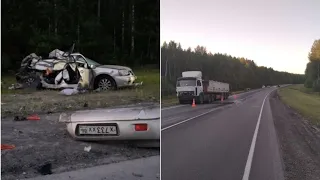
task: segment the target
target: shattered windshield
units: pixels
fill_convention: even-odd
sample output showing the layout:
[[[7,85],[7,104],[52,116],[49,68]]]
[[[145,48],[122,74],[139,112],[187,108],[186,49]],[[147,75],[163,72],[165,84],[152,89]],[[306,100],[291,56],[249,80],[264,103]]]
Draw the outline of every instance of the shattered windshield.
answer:
[[[75,56],[76,61],[79,61],[85,63],[86,62],[90,65],[98,66],[102,65],[98,63],[93,60],[89,59],[90,58],[85,57],[86,61],[84,60],[82,56],[78,55]]]
[[[87,63],[90,65],[99,66],[102,65],[98,63],[86,57],[85,56]]]

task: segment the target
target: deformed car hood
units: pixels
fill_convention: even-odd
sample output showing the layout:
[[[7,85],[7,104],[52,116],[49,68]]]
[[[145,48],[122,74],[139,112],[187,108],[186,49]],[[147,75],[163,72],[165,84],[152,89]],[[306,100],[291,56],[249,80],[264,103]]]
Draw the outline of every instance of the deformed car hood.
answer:
[[[160,117],[160,106],[156,105],[152,105],[150,106],[146,106],[128,107],[101,109],[91,110],[77,111],[72,114],[71,113],[70,121],[73,122],[92,122],[111,121],[115,121],[142,120],[146,120],[159,119]]]
[[[120,70],[131,70],[131,68],[125,66],[111,65],[102,65],[97,67],[98,68],[106,68]]]

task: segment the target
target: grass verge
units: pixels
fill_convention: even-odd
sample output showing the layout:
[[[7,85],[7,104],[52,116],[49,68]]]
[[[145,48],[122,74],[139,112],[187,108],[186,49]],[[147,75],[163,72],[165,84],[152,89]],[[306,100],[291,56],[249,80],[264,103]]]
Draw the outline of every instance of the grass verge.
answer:
[[[283,102],[288,105],[294,109],[309,120],[315,125],[319,127],[320,125],[320,97],[319,93],[315,93],[301,85],[293,85],[279,89],[279,94]]]
[[[90,109],[137,103],[142,102],[159,102],[160,98],[160,85],[159,70],[146,70],[140,69],[134,72],[138,78],[137,82],[143,81],[143,86],[131,89],[103,92],[91,92],[69,96],[61,95],[59,91],[51,90],[47,90],[37,91],[33,89],[13,90],[8,90],[8,87],[15,82],[13,76],[3,76],[1,80],[2,84],[1,89],[1,111],[3,115],[23,115],[33,113],[37,113],[56,112],[85,109]]]
[[[171,95],[173,96],[165,96],[161,97],[161,107],[165,107],[179,104],[177,97],[178,96]]]

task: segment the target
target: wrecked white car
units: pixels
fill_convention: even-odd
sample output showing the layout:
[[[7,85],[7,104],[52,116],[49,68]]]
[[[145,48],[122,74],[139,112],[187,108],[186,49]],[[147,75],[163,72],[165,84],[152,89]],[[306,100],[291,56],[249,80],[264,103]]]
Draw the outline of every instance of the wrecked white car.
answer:
[[[59,122],[67,123],[67,130],[72,137],[77,140],[94,141],[119,140],[140,141],[139,143],[145,143],[152,144],[152,146],[160,146],[160,106],[153,104],[141,104],[139,105],[134,105],[122,107],[92,110],[85,110],[67,113],[62,113],[59,118]]]
[[[79,53],[69,53],[73,51],[73,47],[70,52],[64,52],[57,49],[50,53],[48,59],[43,59],[39,56],[33,53],[23,59],[20,70],[16,75],[16,78],[19,83],[23,83],[29,85],[36,82],[38,88],[58,89],[73,88],[81,87],[89,89],[112,90],[123,87],[130,87],[140,85],[143,83],[135,83],[136,78],[131,68],[123,66],[111,65],[102,65],[86,57]]]

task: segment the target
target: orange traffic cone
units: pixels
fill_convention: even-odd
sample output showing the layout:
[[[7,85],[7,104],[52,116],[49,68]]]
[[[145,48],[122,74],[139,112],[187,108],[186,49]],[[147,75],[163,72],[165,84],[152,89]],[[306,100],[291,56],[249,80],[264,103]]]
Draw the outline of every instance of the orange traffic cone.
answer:
[[[196,107],[195,100],[193,97],[192,107]]]

